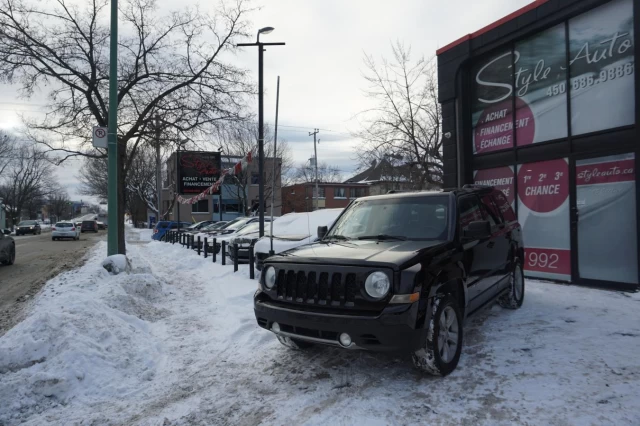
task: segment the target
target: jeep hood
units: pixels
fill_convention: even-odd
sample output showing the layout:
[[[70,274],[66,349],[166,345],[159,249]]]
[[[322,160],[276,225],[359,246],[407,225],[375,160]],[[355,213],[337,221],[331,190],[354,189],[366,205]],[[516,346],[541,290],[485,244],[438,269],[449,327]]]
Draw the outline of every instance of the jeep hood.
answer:
[[[320,242],[291,249],[269,259],[275,262],[311,263],[345,265],[359,265],[365,263],[372,263],[392,267],[402,267],[413,260],[418,255],[428,253],[434,255],[445,249],[449,242],[441,240],[427,241],[387,241],[365,240],[349,240],[351,241],[325,242]]]

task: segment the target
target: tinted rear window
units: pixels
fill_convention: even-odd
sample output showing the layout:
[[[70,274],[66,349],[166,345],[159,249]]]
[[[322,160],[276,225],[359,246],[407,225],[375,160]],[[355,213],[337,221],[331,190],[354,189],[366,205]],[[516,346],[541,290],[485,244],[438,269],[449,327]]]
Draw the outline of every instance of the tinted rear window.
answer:
[[[70,228],[74,226],[72,223],[58,223],[54,225],[54,226],[58,228]]]
[[[83,221],[82,224],[83,225],[93,226],[96,222],[94,221]]]
[[[160,222],[156,224],[156,229],[163,229],[167,227],[168,226],[168,222]]]

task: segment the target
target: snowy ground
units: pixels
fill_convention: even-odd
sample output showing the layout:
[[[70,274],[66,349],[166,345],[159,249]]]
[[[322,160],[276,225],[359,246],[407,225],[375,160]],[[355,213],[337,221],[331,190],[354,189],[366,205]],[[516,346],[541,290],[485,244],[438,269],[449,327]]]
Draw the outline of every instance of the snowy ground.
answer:
[[[426,377],[413,370],[408,357],[322,348],[306,353],[290,352],[255,324],[251,303],[257,282],[249,280],[246,265],[237,273],[185,249],[160,242],[128,245],[133,273],[112,276],[99,266],[106,254],[106,244],[99,243],[85,267],[59,275],[44,287],[31,316],[0,338],[0,425],[26,424],[145,425],[307,424],[311,425],[458,424],[640,425],[640,365],[636,357],[640,350],[640,295],[528,281],[524,306],[516,312],[495,307],[468,324],[463,355],[457,371],[445,378]],[[129,240],[141,241],[141,234],[130,229]]]

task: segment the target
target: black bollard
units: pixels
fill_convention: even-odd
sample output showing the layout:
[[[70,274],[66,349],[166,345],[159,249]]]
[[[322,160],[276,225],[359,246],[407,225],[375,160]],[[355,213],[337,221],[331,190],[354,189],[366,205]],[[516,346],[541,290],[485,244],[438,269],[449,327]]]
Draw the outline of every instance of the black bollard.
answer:
[[[237,272],[238,270],[238,245],[237,243],[233,245],[233,255],[234,257],[233,262],[234,268],[234,272]]]
[[[212,255],[213,263],[216,263],[217,252],[216,239],[215,237],[213,240],[213,250]]]
[[[197,251],[199,257],[201,253],[201,238],[202,237],[198,236],[197,241]]]
[[[255,278],[254,263],[254,254],[253,249],[251,246],[249,249],[249,261],[250,275],[250,279],[254,279]]]
[[[208,248],[207,237],[205,237],[204,240],[203,255],[206,260],[208,253]]]
[[[226,255],[226,241],[222,241],[221,246],[221,263],[222,265],[226,265],[226,259],[225,261]]]

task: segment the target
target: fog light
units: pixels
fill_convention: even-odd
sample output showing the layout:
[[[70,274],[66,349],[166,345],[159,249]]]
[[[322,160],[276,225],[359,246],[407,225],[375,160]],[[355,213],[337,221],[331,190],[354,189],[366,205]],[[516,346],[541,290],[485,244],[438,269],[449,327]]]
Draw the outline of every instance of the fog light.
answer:
[[[340,333],[339,340],[340,344],[345,347],[349,347],[352,343],[351,337],[346,333],[342,333],[341,335]]]
[[[271,330],[275,333],[279,333],[280,331],[280,327],[278,323],[276,322],[275,321],[272,325]]]

